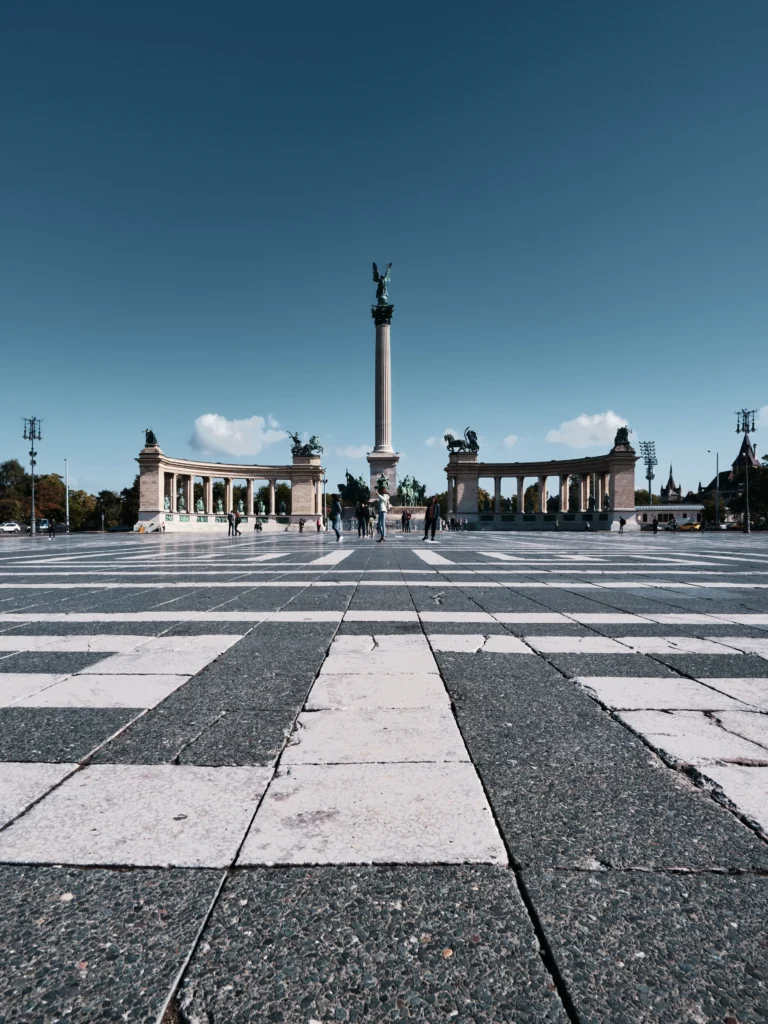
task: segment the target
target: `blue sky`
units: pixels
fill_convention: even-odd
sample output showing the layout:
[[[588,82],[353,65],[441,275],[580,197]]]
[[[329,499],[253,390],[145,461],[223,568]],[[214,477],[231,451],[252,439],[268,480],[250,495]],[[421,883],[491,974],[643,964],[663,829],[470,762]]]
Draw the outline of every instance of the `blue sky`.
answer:
[[[372,260],[392,263],[393,443],[403,454],[401,469],[442,490],[445,448],[426,441],[470,425],[480,434],[483,460],[553,458],[603,451],[615,432],[609,410],[640,438],[656,440],[660,482],[670,460],[685,489],[715,473],[708,447],[729,461],[738,451],[734,409],[764,408],[755,444],[768,446],[767,233],[768,4],[761,2],[629,2],[312,4],[7,2],[0,11],[0,75],[3,139],[0,167],[0,293],[0,458],[25,457],[21,417],[44,418],[39,469],[54,472],[69,458],[73,483],[91,490],[130,484],[145,426],[153,427],[165,452],[189,457],[189,439],[218,437],[219,454],[250,447],[253,462],[287,462],[289,442],[269,440],[283,428],[321,435],[331,484],[367,469],[362,454],[373,441]],[[244,431],[226,423],[257,418]]]

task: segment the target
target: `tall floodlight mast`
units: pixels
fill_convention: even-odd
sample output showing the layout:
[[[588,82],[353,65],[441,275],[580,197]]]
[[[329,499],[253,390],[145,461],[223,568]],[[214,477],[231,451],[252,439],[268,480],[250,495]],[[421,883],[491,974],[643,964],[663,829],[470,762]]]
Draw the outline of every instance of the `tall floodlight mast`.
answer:
[[[648,503],[652,506],[652,481],[655,475],[653,469],[657,464],[657,460],[655,450],[655,442],[651,441],[641,441],[638,446],[640,451],[641,457],[646,467],[646,477],[648,484]]]
[[[23,438],[31,442],[30,452],[31,478],[31,506],[30,529],[30,536],[34,535],[36,531],[35,500],[35,473],[36,457],[37,453],[34,446],[35,440],[42,440],[41,429],[42,420],[38,418],[24,418],[24,429]]]

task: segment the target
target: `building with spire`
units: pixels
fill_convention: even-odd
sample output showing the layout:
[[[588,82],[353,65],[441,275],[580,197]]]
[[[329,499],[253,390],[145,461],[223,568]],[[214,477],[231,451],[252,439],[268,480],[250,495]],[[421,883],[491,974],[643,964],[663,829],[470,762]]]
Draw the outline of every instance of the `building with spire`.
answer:
[[[673,468],[670,462],[669,478],[666,485],[661,487],[660,492],[661,504],[667,504],[678,503],[682,502],[682,486],[675,483],[673,475]]]

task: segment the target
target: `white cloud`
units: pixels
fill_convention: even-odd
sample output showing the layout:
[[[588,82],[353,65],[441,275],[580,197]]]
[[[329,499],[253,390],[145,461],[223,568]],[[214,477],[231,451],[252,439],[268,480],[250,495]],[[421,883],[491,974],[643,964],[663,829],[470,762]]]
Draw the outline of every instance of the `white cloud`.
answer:
[[[618,428],[627,424],[627,420],[610,410],[605,412],[592,415],[582,414],[574,419],[561,423],[559,428],[550,430],[545,437],[548,442],[565,444],[573,448],[584,448],[596,446],[608,446],[612,444]]]
[[[273,429],[278,429],[280,425],[276,419],[270,414],[269,414],[267,418],[268,426]]]
[[[265,448],[288,437],[285,431],[276,429],[277,423],[270,415],[268,429],[267,423],[263,417],[256,415],[248,419],[230,420],[218,414],[210,413],[198,417],[194,423],[193,433],[189,442],[190,446],[203,452],[218,453],[234,456],[245,456],[258,454]]]
[[[371,449],[369,445],[361,445],[357,446],[337,447],[335,450],[337,456],[342,457],[347,457],[355,459],[363,458]]]
[[[429,447],[435,446],[437,442],[437,438],[433,436],[428,438],[424,442],[426,446],[431,446]]]
[[[756,425],[764,426],[768,426],[768,404],[759,409],[757,414]]]
[[[503,446],[508,449],[510,449],[514,447],[518,440],[518,435],[511,434],[506,436],[503,440]]]

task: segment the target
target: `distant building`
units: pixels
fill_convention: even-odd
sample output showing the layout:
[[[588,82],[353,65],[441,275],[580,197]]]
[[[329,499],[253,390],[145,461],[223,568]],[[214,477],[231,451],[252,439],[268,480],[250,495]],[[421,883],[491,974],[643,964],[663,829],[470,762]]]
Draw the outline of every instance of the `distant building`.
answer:
[[[756,455],[754,447],[748,434],[744,434],[741,446],[737,455],[731,465],[731,469],[725,469],[719,473],[719,490],[721,502],[727,505],[731,499],[739,493],[736,479],[747,462],[750,468],[760,468],[760,463]],[[718,484],[718,477],[714,477],[702,492],[713,498]]]
[[[672,464],[670,464],[669,478],[667,484],[661,487],[660,494],[661,503],[665,505],[682,502],[682,487],[677,485],[674,480]]]

